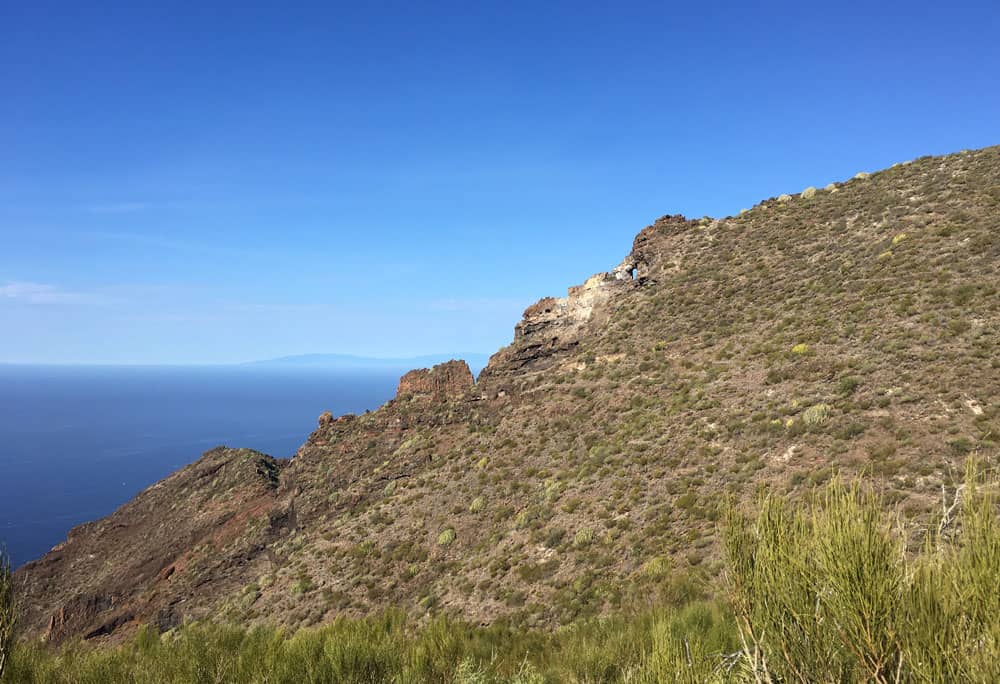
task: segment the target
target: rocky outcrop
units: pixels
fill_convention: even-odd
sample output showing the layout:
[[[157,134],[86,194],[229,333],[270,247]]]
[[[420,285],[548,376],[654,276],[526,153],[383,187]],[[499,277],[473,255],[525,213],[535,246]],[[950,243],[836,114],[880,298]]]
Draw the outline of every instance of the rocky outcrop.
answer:
[[[683,244],[670,244],[676,239],[682,240],[688,231],[702,223],[689,220],[681,214],[662,216],[638,233],[634,240],[629,259],[634,266],[634,280],[637,285],[648,286],[656,283],[656,271],[665,265],[660,261],[665,258],[671,262],[685,252]]]
[[[409,371],[400,380],[397,391],[396,398],[428,398],[436,400],[452,400],[461,398],[469,392],[475,383],[473,376],[466,362],[462,360],[452,360],[445,363],[436,365],[429,369],[418,369]]]
[[[656,283],[656,270],[661,268],[660,260],[664,257],[664,242],[683,235],[698,223],[687,220],[683,215],[668,215],[659,219],[636,235],[631,252],[613,270],[592,276],[581,285],[570,287],[565,298],[546,297],[525,309],[522,320],[515,326],[513,343],[492,356],[489,363],[479,377],[483,380],[507,377],[521,373],[545,369],[557,362],[560,357],[573,349],[584,336],[602,325],[619,299],[635,289]]]
[[[70,637],[97,638],[118,637],[126,625],[144,622],[168,628],[187,618],[205,617],[215,597],[201,589],[210,577],[215,593],[243,585],[267,565],[265,550],[270,542],[289,531],[275,521],[286,507],[289,496],[279,493],[280,476],[285,463],[253,450],[218,448],[205,453],[199,460],[147,489],[106,518],[74,528],[65,541],[41,559],[25,565],[14,575],[23,595],[32,597],[23,610],[23,624],[56,644]]]
[[[59,643],[68,636],[94,631],[93,624],[99,616],[113,611],[115,604],[114,597],[105,595],[91,594],[75,596],[64,604],[54,613],[50,617],[43,638],[48,641]]]
[[[497,378],[525,371],[540,370],[551,365],[560,353],[571,350],[594,324],[602,322],[618,297],[649,281],[651,268],[651,256],[646,248],[646,238],[640,233],[630,254],[613,270],[597,274],[589,278],[581,285],[570,287],[565,298],[545,297],[526,309],[520,322],[516,324],[513,343],[492,356],[488,365],[482,374],[482,378]],[[684,217],[669,217],[684,222]]]

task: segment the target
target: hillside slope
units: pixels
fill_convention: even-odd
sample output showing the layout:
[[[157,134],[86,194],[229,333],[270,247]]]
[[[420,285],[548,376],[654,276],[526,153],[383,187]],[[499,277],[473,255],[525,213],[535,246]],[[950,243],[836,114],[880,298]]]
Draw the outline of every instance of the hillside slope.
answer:
[[[528,308],[511,344],[494,355],[476,383],[461,361],[405,375],[396,399],[363,416],[324,417],[291,461],[281,463],[247,450],[215,450],[102,520],[72,531],[66,543],[18,571],[28,628],[57,640],[73,635],[116,639],[141,621],[168,628],[187,618],[213,616],[245,622],[264,620],[298,626],[393,605],[419,616],[445,610],[484,623],[507,617],[528,624],[554,624],[610,609],[655,585],[669,569],[695,568],[709,577],[719,571],[715,521],[724,495],[752,498],[760,488],[803,491],[838,472],[864,471],[895,502],[912,530],[918,530],[971,451],[995,464],[1000,446],[1000,147],[910,162],[820,190],[766,200],[740,216],[714,220],[664,217],[641,231],[619,267]]]

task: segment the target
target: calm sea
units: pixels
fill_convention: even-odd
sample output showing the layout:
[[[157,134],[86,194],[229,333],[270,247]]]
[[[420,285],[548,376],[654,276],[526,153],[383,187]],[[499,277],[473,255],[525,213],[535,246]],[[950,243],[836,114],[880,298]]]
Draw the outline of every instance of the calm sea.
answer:
[[[15,567],[40,556],[62,540],[71,526],[107,515],[138,492],[217,445],[253,448],[277,457],[291,456],[314,428],[319,414],[328,409],[336,415],[376,408],[392,396],[401,371],[341,371],[306,369],[151,367],[24,367],[0,365],[0,546],[5,546]]]

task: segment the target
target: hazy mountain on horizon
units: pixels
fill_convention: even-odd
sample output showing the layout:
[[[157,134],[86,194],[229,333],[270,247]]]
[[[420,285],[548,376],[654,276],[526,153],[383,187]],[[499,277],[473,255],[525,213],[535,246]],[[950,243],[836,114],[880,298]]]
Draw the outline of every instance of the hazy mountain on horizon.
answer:
[[[476,353],[434,354],[409,357],[397,357],[387,358],[358,356],[349,354],[325,353],[312,353],[279,357],[248,362],[240,365],[266,366],[362,369],[398,368],[405,370],[432,366],[453,359],[465,360],[475,375],[488,363],[490,354]]]

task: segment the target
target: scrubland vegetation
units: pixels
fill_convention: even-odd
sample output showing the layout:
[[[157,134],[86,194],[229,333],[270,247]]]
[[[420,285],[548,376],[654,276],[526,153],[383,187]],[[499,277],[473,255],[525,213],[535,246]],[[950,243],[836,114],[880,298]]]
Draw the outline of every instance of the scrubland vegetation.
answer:
[[[731,503],[718,524],[727,555],[724,585],[701,585],[693,575],[678,578],[647,563],[648,570],[663,575],[663,589],[658,606],[583,620],[552,632],[503,625],[474,626],[442,616],[418,626],[398,611],[364,619],[345,619],[291,633],[268,627],[244,628],[203,622],[186,625],[161,635],[146,627],[126,643],[116,647],[72,643],[55,650],[32,640],[15,645],[2,682],[457,682],[1000,682],[1000,529],[996,479],[969,465],[963,484],[944,494],[937,524],[923,530],[906,523],[883,498],[861,483],[833,480],[794,500],[785,495],[762,495],[751,510]],[[0,576],[0,607],[11,604],[6,568]],[[10,615],[0,611],[0,650]]]
[[[690,220],[666,215],[640,232],[624,262],[616,254],[607,263],[636,264],[635,279],[587,279],[598,289],[574,289],[578,304],[518,323],[518,332],[473,388],[462,386],[446,396],[408,394],[359,416],[324,417],[290,463],[243,450],[213,451],[99,524],[79,530],[59,553],[23,571],[21,633],[40,636],[53,615],[69,607],[54,637],[57,642],[116,624],[131,632],[130,616],[171,629],[188,617],[241,625],[281,625],[291,633],[396,608],[406,615],[405,638],[443,613],[474,625],[504,623],[520,633],[543,634],[608,616],[635,624],[635,605],[674,613],[695,600],[718,601],[722,613],[739,602],[722,590],[733,571],[723,543],[727,496],[749,507],[761,487],[797,502],[838,476],[849,482],[857,475],[902,519],[897,534],[912,558],[937,526],[943,490],[952,498],[968,456],[1000,464],[1000,356],[1000,279],[1000,147],[941,157],[927,157],[814,191],[763,200],[741,216]],[[633,672],[654,647],[648,633],[640,650],[615,652],[623,671]],[[698,578],[704,590],[687,597],[662,587],[686,576]],[[527,662],[556,679],[572,679],[533,652]],[[91,616],[77,598],[97,596],[103,609]],[[818,544],[803,534],[788,543]],[[504,654],[517,650],[506,642],[495,649]],[[739,642],[735,616],[728,631]],[[779,671],[783,657],[765,661]]]

